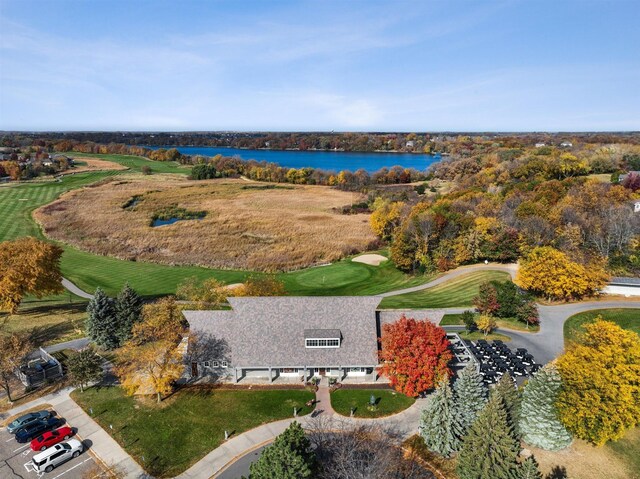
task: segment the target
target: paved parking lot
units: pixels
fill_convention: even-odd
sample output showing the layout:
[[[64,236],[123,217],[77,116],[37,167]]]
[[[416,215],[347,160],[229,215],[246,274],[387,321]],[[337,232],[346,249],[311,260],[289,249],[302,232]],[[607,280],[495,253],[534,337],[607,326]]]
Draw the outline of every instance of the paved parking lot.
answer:
[[[33,478],[54,479],[58,478],[71,479],[80,478],[87,471],[95,468],[96,464],[95,460],[86,450],[77,458],[71,460],[59,466],[50,473],[36,473],[30,463],[31,459],[35,453],[30,449],[30,443],[21,444],[16,441],[13,435],[8,433],[5,427],[0,430],[0,479],[29,479]],[[82,431],[78,431],[81,440]],[[74,428],[74,423],[69,425]]]

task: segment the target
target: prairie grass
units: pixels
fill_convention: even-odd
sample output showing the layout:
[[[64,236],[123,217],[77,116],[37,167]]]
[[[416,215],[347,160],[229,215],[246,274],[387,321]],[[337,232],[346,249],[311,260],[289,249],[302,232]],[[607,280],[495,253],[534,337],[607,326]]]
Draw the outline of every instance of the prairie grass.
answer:
[[[159,175],[150,178],[122,175],[122,180],[69,192],[58,200],[37,210],[34,216],[48,236],[92,253],[128,260],[154,262],[175,265],[196,265],[214,268],[271,271],[285,271],[337,260],[345,256],[370,248],[376,240],[369,227],[368,214],[340,215],[332,210],[353,202],[354,194],[320,186],[298,186],[291,188],[246,189],[246,183],[239,180],[194,181]],[[176,209],[207,213],[201,221],[185,220],[169,225],[153,228],[148,225],[159,212]],[[134,197],[139,201],[123,210]]]

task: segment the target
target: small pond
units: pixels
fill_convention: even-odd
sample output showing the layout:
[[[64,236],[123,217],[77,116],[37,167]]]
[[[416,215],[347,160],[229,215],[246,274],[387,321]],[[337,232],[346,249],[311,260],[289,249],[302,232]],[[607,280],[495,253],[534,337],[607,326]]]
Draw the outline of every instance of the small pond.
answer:
[[[152,227],[156,227],[174,224],[175,223],[179,221],[196,220],[200,220],[204,219],[203,217],[195,218],[183,218],[171,217],[173,218],[161,219],[156,219],[152,221],[151,225]]]

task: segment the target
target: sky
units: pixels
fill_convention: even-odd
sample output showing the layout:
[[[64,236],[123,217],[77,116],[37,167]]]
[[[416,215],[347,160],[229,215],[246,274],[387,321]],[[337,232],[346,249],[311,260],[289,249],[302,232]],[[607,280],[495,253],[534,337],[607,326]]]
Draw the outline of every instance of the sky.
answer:
[[[0,130],[280,131],[640,131],[640,0],[379,1],[375,0],[313,1],[259,0],[199,1],[85,0],[0,0]]]

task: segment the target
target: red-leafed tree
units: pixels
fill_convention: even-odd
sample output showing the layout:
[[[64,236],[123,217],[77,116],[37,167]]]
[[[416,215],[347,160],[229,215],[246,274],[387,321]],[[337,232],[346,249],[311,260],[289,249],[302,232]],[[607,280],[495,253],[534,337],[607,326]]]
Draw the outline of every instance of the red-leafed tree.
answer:
[[[498,294],[494,285],[489,282],[486,282],[480,285],[478,296],[473,298],[473,303],[477,311],[482,314],[494,315],[499,310],[501,306],[498,300]]]
[[[428,321],[419,321],[412,318],[407,318],[403,315],[397,322],[389,324],[384,324],[382,330],[380,359],[383,364],[379,373],[389,378],[391,385],[398,391],[408,396],[414,397],[424,391],[434,387],[442,379],[451,375],[448,365],[453,356],[449,349],[449,343],[444,329]]]

